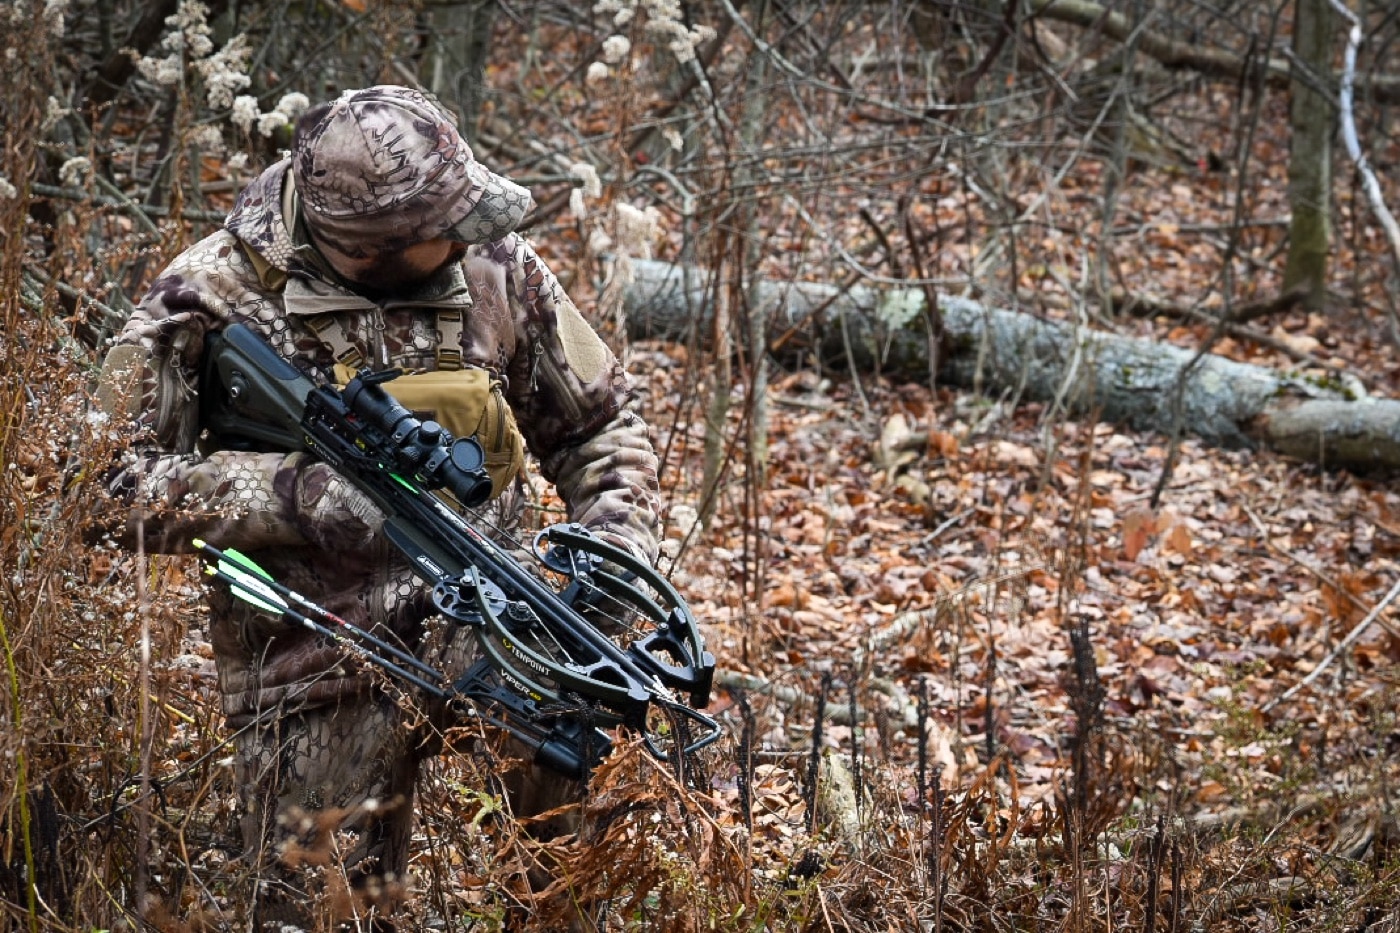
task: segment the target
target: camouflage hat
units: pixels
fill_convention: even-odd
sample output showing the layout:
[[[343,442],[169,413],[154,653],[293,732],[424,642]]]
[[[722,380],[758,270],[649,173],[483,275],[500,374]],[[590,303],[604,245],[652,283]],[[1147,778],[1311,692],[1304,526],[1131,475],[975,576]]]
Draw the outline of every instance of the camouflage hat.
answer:
[[[429,95],[404,87],[385,85],[343,92],[336,100],[312,109],[298,123],[292,154],[292,174],[303,203],[303,215],[317,236],[351,257],[393,252],[440,236],[470,244],[496,241],[516,228],[533,203],[529,191],[492,172],[475,160],[470,148],[457,130],[454,119]]]

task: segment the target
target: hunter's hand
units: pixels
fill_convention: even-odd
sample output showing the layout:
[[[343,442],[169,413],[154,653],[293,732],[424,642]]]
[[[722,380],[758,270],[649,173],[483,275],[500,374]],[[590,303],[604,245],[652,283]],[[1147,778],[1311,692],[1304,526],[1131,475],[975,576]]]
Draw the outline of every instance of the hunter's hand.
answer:
[[[356,550],[365,547],[381,528],[385,517],[372,501],[325,463],[309,460],[297,473],[295,493],[296,519],[298,528],[308,542],[330,551]]]

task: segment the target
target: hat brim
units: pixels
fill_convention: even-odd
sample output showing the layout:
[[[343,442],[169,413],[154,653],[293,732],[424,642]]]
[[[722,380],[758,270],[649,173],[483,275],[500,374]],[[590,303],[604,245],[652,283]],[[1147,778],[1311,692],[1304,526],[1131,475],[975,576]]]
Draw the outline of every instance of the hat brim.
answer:
[[[448,217],[442,236],[459,242],[473,244],[493,242],[502,238],[517,228],[534,204],[530,191],[504,177],[492,172],[479,162],[472,160],[467,169],[471,182],[471,192],[457,203],[457,208]]]

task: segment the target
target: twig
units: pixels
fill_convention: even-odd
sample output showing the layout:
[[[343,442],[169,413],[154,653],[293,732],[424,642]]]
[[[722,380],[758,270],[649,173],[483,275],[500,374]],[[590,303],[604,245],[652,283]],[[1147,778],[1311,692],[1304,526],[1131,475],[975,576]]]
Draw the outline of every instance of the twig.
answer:
[[[1212,322],[1222,318],[1229,324],[1244,324],[1256,319],[1290,311],[1300,303],[1305,296],[1306,289],[1298,287],[1274,296],[1233,305],[1225,315],[1215,315],[1190,306],[1183,306],[1149,296],[1129,293],[1120,289],[1113,290],[1110,297],[1114,310],[1124,312],[1141,317],[1156,315],[1204,319]]]
[[[941,523],[921,539],[921,545],[926,546],[931,544],[949,530],[975,511],[975,508],[967,508],[955,514]]]
[[[143,800],[150,798],[153,783],[152,764],[155,733],[150,701],[152,696],[151,671],[152,646],[151,625],[152,610],[149,596],[147,576],[149,572],[145,547],[145,530],[143,521],[138,516],[136,531],[136,567],[135,580],[140,619],[139,654],[139,725],[136,736],[140,794]],[[142,806],[136,811],[136,856],[134,870],[136,903],[140,916],[147,917],[151,906],[148,881],[151,871],[150,807]]]
[[[907,287],[932,285],[937,287],[961,284],[960,279],[942,278],[914,279],[885,276],[878,274],[867,268],[815,219],[797,199],[790,195],[785,195],[783,199],[786,204],[790,205],[816,234],[824,239],[826,244],[833,249],[846,265],[864,279],[882,285]]]
[[[163,234],[145,210],[145,206],[138,204],[116,185],[100,173],[95,173],[93,177],[94,183],[106,193],[108,197],[120,206],[124,207],[133,218],[151,234],[159,239]]]
[[[860,403],[866,422],[873,422],[874,418],[872,410],[861,383],[852,345],[846,314],[840,311],[837,316],[840,327],[845,354],[856,396]]]
[[[868,635],[863,646],[852,651],[853,663],[859,668],[865,665],[867,658],[873,657],[892,643],[902,642],[911,634],[923,626],[935,622],[941,614],[977,590],[998,586],[1002,583],[1026,577],[1039,570],[1043,569],[1043,565],[1032,565],[973,582],[955,591],[939,595],[932,607],[907,611]],[[973,510],[969,509],[956,515],[935,531],[940,534],[943,528],[955,524]]]
[[[1348,634],[1319,664],[1310,674],[1279,697],[1265,704],[1261,711],[1267,713],[1278,705],[1287,701],[1315,681],[1332,662],[1359,639],[1361,635],[1390,603],[1400,596],[1400,580],[1397,580],[1383,599]]]
[[[30,183],[30,191],[40,197],[84,202],[100,206],[123,208],[142,221],[144,226],[158,234],[159,230],[149,224],[149,217],[167,217],[171,211],[165,207],[137,203],[114,186],[110,189],[118,193],[112,196],[96,195],[80,189],[54,186],[40,183]],[[187,209],[180,212],[179,217],[184,220],[221,223],[227,218],[227,212],[222,212]],[[106,181],[99,174],[98,181]]]
[[[1246,504],[1242,508],[1260,533],[1266,547],[1313,575],[1325,585],[1343,596],[1357,608],[1368,611],[1370,607],[1329,575],[1296,555],[1277,546],[1269,538],[1269,534],[1261,518]],[[1400,639],[1400,630],[1382,619],[1378,623],[1393,637]]]
[[[1292,222],[1289,217],[1259,218],[1227,222],[1193,223],[1171,224],[1172,229],[1177,233],[1213,233],[1232,232],[1238,228],[1286,227]],[[1136,224],[1125,224],[1112,229],[1114,238],[1139,237],[1160,230],[1162,226],[1160,220]]]
[[[1335,373],[1351,373],[1353,367],[1339,367],[1308,352],[1296,348],[1268,333],[1237,324],[1231,324],[1236,315],[1231,314],[1230,319],[1216,317],[1212,314],[1192,308],[1144,308],[1151,314],[1163,314],[1200,321],[1219,329],[1236,340],[1247,340],[1251,343],[1282,354],[1301,366],[1306,366]]]
[[[1363,36],[1361,20],[1340,0],[1329,0],[1334,9],[1350,23],[1350,28],[1344,59],[1344,69],[1341,76],[1339,96],[1342,133],[1348,152],[1361,176],[1368,203],[1383,227],[1395,258],[1400,262],[1400,226],[1385,204],[1380,184],[1360,146],[1354,115],[1353,100],[1357,52]]]
[[[789,77],[800,81],[805,85],[857,103],[869,104],[879,109],[897,114],[905,119],[920,122],[929,122],[931,114],[898,105],[892,101],[877,98],[815,78],[811,70],[802,68],[789,61],[755,32],[730,0],[720,0],[720,4],[736,27],[740,29],[757,50],[766,56]]]

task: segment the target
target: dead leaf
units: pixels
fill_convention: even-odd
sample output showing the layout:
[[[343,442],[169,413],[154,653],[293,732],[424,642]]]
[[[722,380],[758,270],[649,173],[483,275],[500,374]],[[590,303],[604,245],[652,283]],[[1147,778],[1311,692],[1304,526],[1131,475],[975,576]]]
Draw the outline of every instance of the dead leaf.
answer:
[[[903,413],[895,412],[885,423],[881,432],[876,453],[877,464],[892,474],[899,468],[915,461],[919,455],[912,447],[910,439],[915,435]]]
[[[1193,547],[1191,535],[1184,523],[1179,522],[1171,526],[1163,541],[1164,548],[1184,556],[1189,556]]]
[[[1129,561],[1135,561],[1140,553],[1145,548],[1155,531],[1157,517],[1148,509],[1137,509],[1128,513],[1123,519],[1123,546],[1125,555]]]
[[[933,431],[929,435],[929,449],[938,457],[945,459],[951,459],[957,456],[960,446],[958,440],[951,432]]]
[[[1034,449],[1029,446],[1008,441],[1000,440],[994,442],[991,446],[991,451],[997,463],[1004,466],[1017,466],[1027,468],[1037,468],[1040,464],[1040,460]]]

